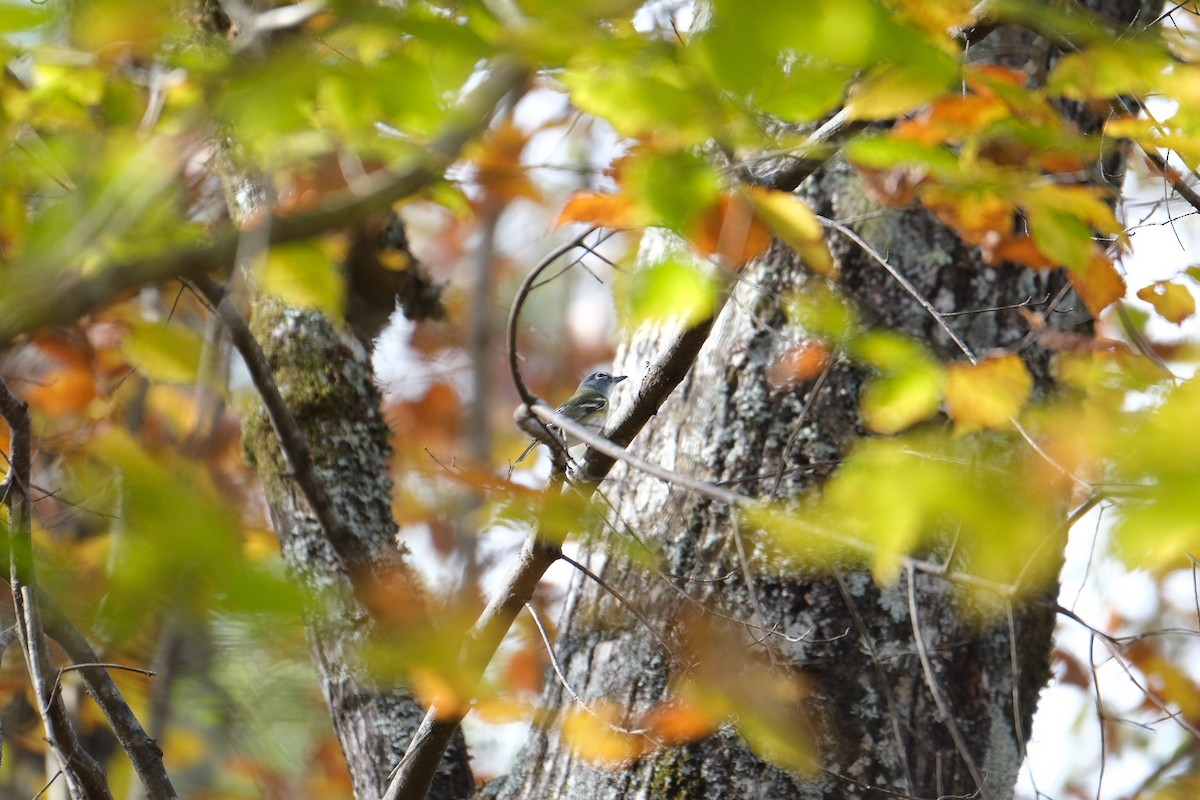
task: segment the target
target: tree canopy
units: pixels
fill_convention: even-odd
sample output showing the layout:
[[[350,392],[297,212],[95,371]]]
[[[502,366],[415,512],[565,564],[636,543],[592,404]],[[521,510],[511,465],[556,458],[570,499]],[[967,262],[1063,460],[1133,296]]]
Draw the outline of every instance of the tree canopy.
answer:
[[[1200,204],[1200,8],[1190,1],[1119,17],[1112,2],[858,0],[270,2],[2,2],[0,97],[0,404],[10,602],[1,613],[3,781],[15,796],[33,796],[59,769],[72,796],[342,797],[363,790],[329,724],[333,678],[310,665],[335,652],[363,684],[400,687],[443,749],[467,712],[486,723],[471,736],[480,754],[503,723],[550,726],[541,697],[545,682],[567,681],[554,649],[562,586],[534,590],[547,567],[592,544],[655,579],[660,554],[605,498],[614,462],[719,505],[737,533],[738,565],[755,603],[753,574],[841,569],[879,587],[913,586],[918,573],[950,585],[954,612],[985,629],[1054,599],[1069,535],[1088,541],[1103,579],[1138,575],[1153,609],[1054,607],[1064,632],[1054,655],[1056,681],[1091,695],[1097,757],[1060,779],[1063,796],[1093,796],[1106,762],[1135,763],[1117,784],[1150,797],[1182,796],[1197,782],[1200,487],[1194,240]],[[779,492],[784,474],[753,477],[755,489],[637,458],[653,417],[687,371],[751,265],[789,252],[804,274],[782,297],[767,384],[806,399],[796,430],[835,368],[864,376],[851,408],[854,443],[806,466],[820,477],[800,493]],[[646,710],[579,700],[554,723],[581,758],[617,771],[645,756],[731,730],[764,762],[804,776],[822,759],[808,719],[787,713],[812,687],[779,667],[769,622],[736,610],[737,635],[716,623],[716,606],[680,622],[663,649],[689,665]],[[609,437],[623,448],[570,459],[548,440],[549,489],[513,461],[582,376],[640,329],[678,334],[663,352],[623,352],[647,365],[614,395],[626,411]],[[980,264],[941,263],[985,287],[988,275],[1062,275],[1060,291],[1011,303],[924,295],[889,250],[888,213],[915,208],[939,221]],[[919,307],[928,336],[899,331],[890,309],[856,300],[841,266],[850,250],[883,272]],[[280,532],[286,504],[313,525],[342,571],[305,572],[301,542]],[[862,191],[833,219],[805,181],[836,164]],[[993,330],[1000,310],[1020,320],[1021,337],[976,350],[970,334]],[[1142,251],[1150,225],[1175,230],[1179,256]],[[1116,664],[1139,692],[1109,701],[1104,664]],[[1044,52],[989,50],[1006,30],[1034,37]],[[640,625],[657,631],[653,613],[605,585]],[[346,428],[307,429],[306,415],[342,410]],[[360,459],[337,449],[359,434],[378,446]],[[312,347],[311,319],[329,329],[327,349]],[[364,538],[371,525],[399,531],[386,543]],[[510,543],[532,526],[538,533],[516,557]],[[344,611],[344,641],[321,638]],[[728,386],[744,363],[729,353]],[[483,758],[470,777],[493,777]]]

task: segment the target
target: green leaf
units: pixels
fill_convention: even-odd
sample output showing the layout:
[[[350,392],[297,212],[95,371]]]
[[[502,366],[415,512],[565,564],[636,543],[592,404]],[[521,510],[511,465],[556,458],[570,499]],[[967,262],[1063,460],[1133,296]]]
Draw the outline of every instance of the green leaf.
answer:
[[[113,543],[111,589],[104,604],[105,630],[118,638],[139,633],[144,623],[146,609],[181,606],[206,612],[230,576],[241,570],[241,557],[235,513],[227,506],[203,467],[165,453],[148,450],[122,429],[110,428],[87,445],[90,455],[118,471],[122,481],[121,536]]]
[[[900,23],[897,17],[872,0],[812,0],[802,3],[789,3],[772,0],[715,0],[710,25],[696,39],[696,51],[711,80],[756,103],[760,84],[771,86],[768,97],[778,96],[779,75],[785,75],[798,92],[805,92],[809,74],[814,74],[814,85],[828,87],[831,69],[840,68],[853,70],[891,63],[902,64],[914,75],[921,74],[924,81],[946,84],[958,70],[953,56],[937,47],[917,30]],[[829,94],[823,87],[817,93],[824,98]]]
[[[707,269],[676,257],[671,258],[634,272],[618,280],[614,288],[614,294],[626,325],[635,326],[646,321],[680,318],[689,326],[712,315],[719,285]]]
[[[943,177],[955,175],[959,170],[958,156],[947,147],[940,145],[928,145],[909,140],[891,138],[886,136],[866,136],[852,141],[846,150],[847,157],[856,164],[875,169],[885,169],[906,165],[916,165],[924,167],[936,176]]]
[[[122,339],[122,353],[124,358],[149,378],[166,383],[195,383],[200,362],[203,344],[201,338],[194,332],[182,326],[136,319],[127,321],[128,335]]]
[[[613,42],[582,52],[570,62],[560,79],[571,91],[572,101],[583,110],[604,118],[621,134],[632,137],[644,135],[682,147],[704,143],[723,128],[723,102],[693,68],[677,59],[673,50],[664,44],[648,44],[639,42]],[[623,65],[621,69],[611,69],[614,63]]]
[[[52,7],[49,3],[39,4],[2,2],[0,6],[0,33],[9,33],[28,30],[43,24],[51,19]]]
[[[1044,205],[1028,209],[1031,235],[1040,250],[1056,262],[1070,268],[1084,269],[1090,261],[1095,248],[1092,231],[1086,224],[1071,212]]]
[[[893,434],[906,429],[935,415],[940,408],[945,378],[943,371],[936,368],[916,368],[875,378],[864,389],[860,403],[862,415],[866,425],[876,433]]]
[[[1200,479],[1200,473],[1173,475],[1166,479],[1159,477],[1154,485],[1145,489],[1145,497],[1125,504],[1120,513],[1120,520],[1114,532],[1116,549],[1130,569],[1147,569],[1159,572],[1188,568],[1191,564],[1190,557],[1200,551],[1200,498],[1195,491],[1196,481]]]
[[[848,350],[851,356],[879,370],[882,374],[869,382],[863,392],[860,404],[864,421],[869,428],[879,433],[893,434],[932,417],[940,409],[945,381],[944,369],[921,344],[910,338],[888,331],[871,331],[852,342]]]
[[[850,350],[851,356],[881,371],[894,373],[929,367],[937,367],[937,362],[922,344],[911,338],[898,333],[885,330],[874,330],[857,339]]]
[[[1164,76],[1174,66],[1174,59],[1161,42],[1146,37],[1100,42],[1081,52],[1067,54],[1056,64],[1047,81],[1047,92],[1078,100],[1112,98],[1122,94],[1141,95],[1157,89]]]
[[[318,242],[303,242],[272,248],[256,267],[256,273],[263,289],[290,304],[318,309],[335,318],[340,318],[343,312],[345,299],[345,284],[341,271]]]
[[[823,282],[813,282],[802,291],[792,296],[786,304],[788,316],[811,334],[841,347],[851,346],[861,335],[861,324],[855,308],[842,294]]]
[[[691,151],[672,151],[665,153],[643,153],[629,159],[622,171],[621,185],[648,210],[655,222],[684,235],[691,230],[701,215],[709,211],[719,198],[721,189],[721,178],[708,160]]]
[[[217,114],[237,132],[240,140],[252,146],[259,152],[282,159],[293,144],[280,138],[291,132],[302,132],[310,139],[316,88],[321,85],[322,66],[305,51],[284,49],[269,61],[252,67],[243,64],[240,69],[230,70],[233,76],[223,87],[215,102]]]

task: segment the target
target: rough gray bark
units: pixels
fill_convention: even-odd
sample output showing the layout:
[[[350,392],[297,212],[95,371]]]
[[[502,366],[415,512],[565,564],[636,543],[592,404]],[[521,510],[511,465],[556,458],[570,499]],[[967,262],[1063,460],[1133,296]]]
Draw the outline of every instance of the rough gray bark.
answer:
[[[331,544],[297,489],[265,411],[259,409],[245,418],[244,438],[249,459],[261,478],[286,564],[316,600],[308,615],[307,630],[313,658],[359,800],[381,797],[389,772],[399,761],[425,710],[409,692],[393,685],[376,685],[361,662],[360,647],[381,629],[361,601],[373,588],[386,587],[389,602],[414,604],[413,616],[420,617],[422,598],[407,565],[391,514],[390,439],[372,372],[364,353],[352,351],[322,315],[284,307],[262,299],[256,306],[252,327],[274,371],[275,379],[312,447],[317,470],[331,493],[335,512],[354,541]],[[449,747],[429,796],[440,800],[465,797],[474,787],[461,732]]]
[[[511,773],[487,791],[506,800],[753,797],[784,798],[1011,796],[1040,690],[1048,681],[1055,585],[1024,601],[1008,619],[980,628],[947,581],[923,574],[880,589],[867,573],[837,568],[786,568],[765,559],[769,541],[750,553],[757,604],[742,574],[730,510],[619,466],[606,484],[610,524],[656,551],[660,575],[631,564],[619,534],[590,548],[584,561],[654,620],[672,645],[681,621],[703,608],[777,630],[764,641],[782,671],[805,676],[812,692],[793,711],[809,725],[821,762],[817,773],[802,778],[763,763],[730,730],[614,769],[593,766],[572,753],[553,721],[535,731]],[[689,378],[635,444],[635,452],[653,462],[711,481],[731,483],[750,495],[790,498],[822,482],[862,431],[856,407],[863,376],[845,364],[834,367],[821,387],[778,388],[767,379],[768,366],[788,347],[781,338],[804,339],[782,304],[811,280],[790,253],[778,251],[748,269]],[[939,309],[954,311],[1002,306],[1058,293],[1063,277],[1015,267],[992,268],[923,210],[887,211],[873,204],[846,165],[835,162],[813,175],[800,190],[820,214],[844,221],[888,259]],[[616,702],[638,714],[662,701],[681,666],[607,590],[578,575],[567,593],[556,650],[571,688],[586,702]],[[829,242],[845,278],[843,288],[874,326],[896,329],[923,341],[943,359],[962,358],[928,313],[857,246],[831,232]],[[1015,310],[952,317],[954,330],[979,354],[1020,342],[1030,330]],[[999,29],[974,52],[1043,74],[1053,49],[1023,31]],[[660,332],[643,328],[626,346],[615,370],[633,374],[660,346]],[[558,721],[574,702],[552,674],[542,700]],[[1050,391],[1045,352],[1022,350],[1039,392]],[[748,643],[754,631],[741,630],[747,659],[764,657],[764,646]],[[1133,19],[1137,3],[1110,3],[1113,18]],[[920,629],[931,667],[923,669],[913,630]],[[954,719],[944,719],[929,688],[932,682]],[[1059,324],[1087,326],[1085,313],[1058,320]]]

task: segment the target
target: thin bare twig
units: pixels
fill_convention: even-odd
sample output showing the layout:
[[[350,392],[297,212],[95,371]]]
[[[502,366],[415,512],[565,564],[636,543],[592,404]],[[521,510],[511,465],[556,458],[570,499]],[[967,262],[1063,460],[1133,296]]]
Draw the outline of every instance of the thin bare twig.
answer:
[[[1012,601],[1006,601],[1005,605],[1009,635],[1010,667],[1012,672],[1011,685],[1011,692],[1013,708],[1013,717],[1014,733],[1018,746],[1018,754],[1023,758],[1026,752],[1026,743],[1021,722],[1019,681],[1020,671],[1020,663],[1017,645],[1017,635],[1014,609]]]
[[[932,318],[973,366],[979,363],[978,358],[967,344],[951,327],[943,315],[926,297],[881,254],[850,228],[834,220],[818,215],[818,220],[845,236],[857,245],[870,257],[882,266],[900,285]],[[1061,464],[1042,448],[1015,416],[1009,420],[1013,427],[1039,457],[1056,470],[1090,492],[1094,490],[1092,485],[1076,475]]]
[[[1095,635],[1089,639],[1089,662],[1091,670],[1096,707],[1096,713],[1099,730],[1100,742],[1100,761],[1095,795],[1096,800],[1100,800],[1102,787],[1107,763],[1107,749],[1106,716],[1097,673],[1097,668],[1095,658]]]
[[[888,709],[891,731],[895,743],[896,751],[895,755],[900,762],[903,770],[907,788],[911,791],[915,785],[911,773],[908,754],[902,734],[900,719],[891,685],[884,670],[868,628],[842,578],[839,570],[835,566],[831,571],[847,609],[850,614],[858,635],[870,658],[879,683],[878,687],[885,700]]]
[[[817,219],[823,224],[843,235],[859,247],[866,254],[884,268],[900,285],[932,318],[973,365],[978,363],[977,358],[969,347],[947,322],[945,318],[921,292],[881,254],[848,226],[829,218],[818,215]]]
[[[988,795],[985,789],[985,781],[976,764],[959,729],[952,711],[943,696],[937,681],[924,639],[919,620],[915,588],[915,573],[911,566],[907,570],[909,614],[914,636],[915,645],[927,686],[949,734],[976,785],[980,797],[986,799]]]
[[[614,724],[591,708],[570,685],[556,655],[548,634],[538,614],[530,603],[526,603],[525,608],[530,614],[538,630],[551,663],[552,668],[558,678],[560,683],[574,701],[584,709],[587,713],[603,723],[607,727],[616,732],[627,735],[645,735],[648,731],[644,729],[629,729]]]
[[[61,688],[61,681],[64,673],[90,668],[112,669],[137,673],[150,677],[156,676],[156,671],[116,663],[98,662],[86,662],[82,663],[76,663],[59,668],[54,684],[51,690],[51,696],[57,695]]]
[[[665,653],[674,657],[675,654],[670,646],[645,615],[639,611],[635,605],[618,590],[585,565],[566,554],[562,554],[559,558],[596,583],[621,603],[642,625],[658,643]]]

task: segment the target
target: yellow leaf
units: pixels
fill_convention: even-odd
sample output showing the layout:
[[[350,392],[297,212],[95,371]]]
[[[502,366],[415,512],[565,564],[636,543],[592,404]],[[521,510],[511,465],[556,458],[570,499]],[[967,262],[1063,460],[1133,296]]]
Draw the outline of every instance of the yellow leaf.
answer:
[[[1125,296],[1126,290],[1125,281],[1116,270],[1111,261],[1099,247],[1093,248],[1092,257],[1082,269],[1072,269],[1067,273],[1072,286],[1081,297],[1093,316],[1097,316],[1109,305]]]
[[[582,222],[617,229],[635,228],[645,224],[644,214],[640,213],[628,196],[593,192],[577,192],[567,202],[556,221],[556,227],[573,222]]]
[[[830,277],[837,277],[837,268],[824,242],[822,226],[817,218],[805,203],[791,193],[752,187],[741,194],[748,200],[757,215],[771,227],[779,237],[802,257],[806,265],[817,273]]]
[[[943,73],[932,73],[920,66],[904,66],[890,65],[871,72],[862,80],[852,87],[846,109],[852,119],[866,120],[887,119],[900,116],[939,97],[948,87],[947,75]]]
[[[627,733],[619,729],[620,709],[610,704],[596,704],[589,710],[574,708],[569,711],[563,724],[563,737],[577,754],[590,761],[614,765],[628,763],[643,754],[647,743],[644,735]]]
[[[129,332],[122,342],[122,356],[149,378],[169,383],[191,383],[195,381],[201,355],[202,341],[196,333],[181,326],[132,318],[127,321]]]
[[[1195,299],[1187,288],[1180,284],[1167,281],[1158,281],[1137,291],[1137,297],[1153,306],[1160,316],[1178,325],[1193,315],[1196,309]]]
[[[343,274],[319,242],[305,242],[274,247],[257,264],[256,273],[263,289],[292,305],[317,309],[332,316],[341,318],[344,306],[345,288]]]
[[[411,683],[415,692],[424,705],[435,708],[439,716],[449,718],[463,714],[469,709],[469,698],[464,697],[458,690],[453,681],[433,669],[425,667],[415,667],[411,673]]]
[[[1006,426],[1011,418],[1017,415],[1028,398],[1032,385],[1032,379],[1022,360],[1017,355],[1006,355],[984,361],[976,365],[964,364],[950,366],[947,371],[946,390],[946,402],[949,415],[956,422],[956,432],[960,434],[987,428],[998,428]]]

